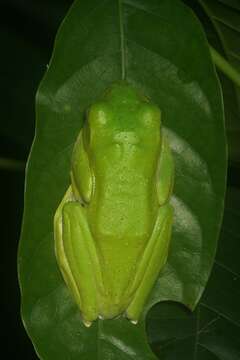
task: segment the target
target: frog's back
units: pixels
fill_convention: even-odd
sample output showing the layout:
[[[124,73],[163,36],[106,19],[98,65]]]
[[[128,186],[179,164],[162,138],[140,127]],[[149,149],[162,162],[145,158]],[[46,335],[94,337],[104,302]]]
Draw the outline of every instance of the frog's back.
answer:
[[[93,201],[91,207],[92,214],[90,222],[94,240],[101,256],[104,282],[107,284],[106,288],[111,289],[112,293],[108,295],[111,300],[110,303],[119,303],[123,304],[122,300],[128,288],[131,284],[133,277],[136,272],[136,267],[139,260],[143,254],[145,247],[151,235],[156,217],[157,206],[154,194],[153,187],[145,183],[141,175],[128,173],[131,177],[124,182],[124,177],[120,180],[115,181],[113,186],[107,186],[99,187],[95,194],[96,201]]]
[[[145,99],[140,97],[131,87],[120,85],[111,90],[104,100],[94,105],[90,112],[90,133],[91,131],[91,120],[94,124],[91,136],[91,149],[89,154],[92,171],[94,175],[94,189],[88,211],[88,216],[94,238],[102,256],[102,264],[105,269],[104,273],[105,281],[111,284],[111,288],[114,294],[110,295],[117,301],[126,290],[136,270],[136,265],[151,235],[157,212],[157,195],[156,181],[158,160],[160,152],[160,111]]]

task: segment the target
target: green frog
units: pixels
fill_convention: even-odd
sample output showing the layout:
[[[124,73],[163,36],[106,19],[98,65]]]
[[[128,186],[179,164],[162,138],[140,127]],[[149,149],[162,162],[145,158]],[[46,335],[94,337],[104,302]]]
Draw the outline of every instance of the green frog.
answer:
[[[85,121],[73,147],[70,176],[71,182],[55,214],[54,221],[55,250],[57,261],[64,279],[80,310],[84,324],[89,327],[96,318],[109,319],[123,314],[135,324],[137,323],[147,299],[156,280],[167,259],[173,219],[173,209],[169,202],[172,192],[174,176],[174,163],[168,142],[163,133],[161,123],[161,110],[138,92],[135,88],[124,82],[112,84],[99,101],[91,105],[87,112]]]

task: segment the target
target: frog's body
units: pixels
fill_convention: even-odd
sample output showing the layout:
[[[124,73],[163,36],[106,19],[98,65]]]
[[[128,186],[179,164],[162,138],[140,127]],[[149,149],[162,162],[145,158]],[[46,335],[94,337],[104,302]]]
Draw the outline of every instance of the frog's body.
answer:
[[[56,254],[61,271],[81,310],[84,322],[87,326],[98,317],[111,318],[125,312],[132,321],[137,321],[147,297],[160,270],[166,261],[172,222],[172,209],[168,202],[171,193],[173,180],[173,162],[167,142],[163,138],[160,123],[160,112],[158,108],[136,92],[133,88],[121,82],[112,86],[103,99],[91,107],[86,121],[79,135],[74,148],[71,169],[71,184],[55,215],[55,242]]]

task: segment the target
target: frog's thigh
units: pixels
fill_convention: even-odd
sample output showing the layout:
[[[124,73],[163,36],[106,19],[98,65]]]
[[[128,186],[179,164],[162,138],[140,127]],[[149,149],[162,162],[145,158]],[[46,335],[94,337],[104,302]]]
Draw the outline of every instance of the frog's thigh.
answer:
[[[54,230],[55,250],[56,258],[63,277],[66,283],[70,289],[75,298],[76,303],[78,304],[79,308],[81,308],[81,300],[79,292],[68,261],[66,257],[63,245],[62,230],[62,211],[64,204],[72,199],[72,190],[71,185],[66,192],[63,199],[58,208],[55,214],[54,219]]]
[[[98,315],[97,292],[97,284],[99,272],[97,255],[94,243],[87,222],[84,208],[78,202],[67,202],[63,208],[63,245],[70,269],[78,290],[81,301],[81,310],[84,322],[86,326],[90,325],[92,321],[96,319]]]
[[[65,254],[63,243],[62,230],[62,208],[59,208],[55,216],[54,223],[54,228],[55,248],[55,252],[58,264],[61,271],[63,277],[66,283],[74,296],[75,300],[80,308],[82,307],[80,294],[75,280],[72,273],[68,260]]]
[[[173,214],[172,208],[168,203],[160,208],[154,230],[150,239],[147,247],[144,253],[136,275],[136,279],[141,279],[137,288],[134,296],[132,301],[127,309],[126,314],[129,319],[136,323],[141,313],[146,300],[159,273],[162,268],[165,264],[167,259],[168,252],[169,242],[171,235],[172,222]]]

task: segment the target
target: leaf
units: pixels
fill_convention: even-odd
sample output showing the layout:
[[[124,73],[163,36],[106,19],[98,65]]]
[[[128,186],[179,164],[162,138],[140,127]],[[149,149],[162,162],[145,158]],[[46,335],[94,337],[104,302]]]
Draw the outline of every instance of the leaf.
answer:
[[[201,302],[193,314],[176,304],[162,303],[157,305],[149,312],[148,321],[148,330],[151,344],[161,360],[175,359],[175,354],[178,354],[177,359],[212,360],[238,360],[240,357],[240,310],[239,306],[240,298],[240,279],[239,246],[239,232],[240,214],[239,210],[240,194],[240,189],[233,188],[228,188],[224,218],[217,255],[211,276]]]
[[[168,299],[181,302],[194,309],[203,291],[212,266],[222,216],[226,169],[226,151],[221,94],[205,36],[197,20],[180,1],[104,1],[90,0],[86,2],[76,1],[64,21],[58,34],[50,66],[40,86],[37,96],[37,121],[36,134],[27,168],[24,217],[18,258],[22,300],[22,315],[25,326],[41,359],[80,359],[154,359],[145,334],[144,316],[137,327],[123,317],[106,321],[97,321],[88,329],[82,325],[79,312],[69,293],[58,270],[54,253],[53,234],[53,215],[69,184],[70,159],[72,148],[82,124],[83,114],[87,106],[98,98],[109,85],[123,77],[159,105],[163,114],[164,131],[169,140],[175,158],[176,176],[172,202],[175,213],[174,226],[170,254],[165,270],[161,273],[145,309],[145,314],[154,303]]]
[[[240,72],[240,6],[239,1],[229,0],[197,0],[199,1],[214,27],[221,42],[222,47],[216,46],[219,50],[236,69]],[[229,147],[229,156],[232,162],[240,162],[240,150],[239,146],[240,128],[240,89],[222,75],[220,75],[221,82],[223,87],[227,130]],[[216,40],[211,36],[209,39],[211,44],[215,46]]]

